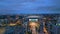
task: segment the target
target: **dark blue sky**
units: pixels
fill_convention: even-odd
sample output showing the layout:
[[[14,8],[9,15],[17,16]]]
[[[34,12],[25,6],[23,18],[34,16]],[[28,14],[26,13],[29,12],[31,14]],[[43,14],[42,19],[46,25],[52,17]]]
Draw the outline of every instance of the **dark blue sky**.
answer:
[[[0,0],[0,14],[53,14],[60,13],[60,0]]]

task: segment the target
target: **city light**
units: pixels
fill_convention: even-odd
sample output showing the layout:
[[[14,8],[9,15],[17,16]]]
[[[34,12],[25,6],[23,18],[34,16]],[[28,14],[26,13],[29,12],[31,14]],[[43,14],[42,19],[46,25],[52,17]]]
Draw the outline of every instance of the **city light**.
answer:
[[[37,26],[37,24],[38,23],[32,22],[28,25],[33,26]]]
[[[9,24],[9,26],[15,26],[17,24],[11,24],[13,23]]]
[[[53,18],[50,16],[49,18],[48,15],[45,16],[43,15],[42,18],[36,16],[33,16],[32,17],[28,15],[25,16],[23,15],[24,17],[21,18],[18,18],[14,15],[15,18],[13,18],[13,16],[12,17],[10,16],[10,18],[7,18],[8,16],[6,16],[6,18],[2,18],[2,19],[0,19],[0,34],[2,33],[2,34],[50,34],[50,33],[55,34],[60,29],[60,20],[58,20],[60,18],[54,19],[56,16],[55,16]],[[25,18],[29,16],[29,18]],[[0,18],[2,17],[0,16]],[[19,15],[18,17],[20,17]],[[56,27],[56,26],[58,26]],[[55,31],[57,31],[55,32]],[[58,34],[59,34],[60,32]],[[51,18],[51,19],[50,18]],[[56,30],[55,30],[56,29]],[[54,31],[53,30],[54,30]]]

